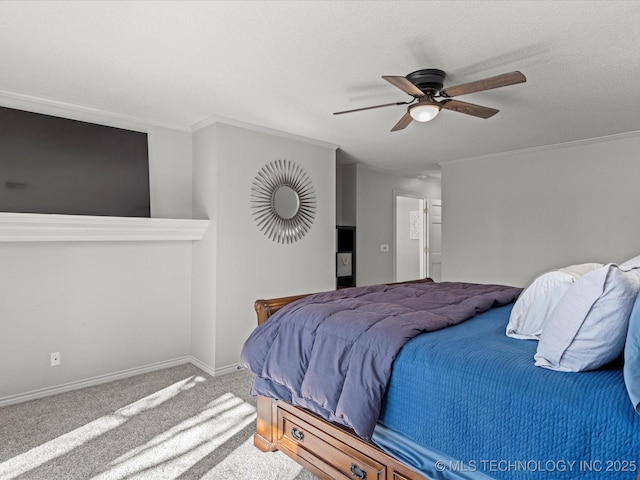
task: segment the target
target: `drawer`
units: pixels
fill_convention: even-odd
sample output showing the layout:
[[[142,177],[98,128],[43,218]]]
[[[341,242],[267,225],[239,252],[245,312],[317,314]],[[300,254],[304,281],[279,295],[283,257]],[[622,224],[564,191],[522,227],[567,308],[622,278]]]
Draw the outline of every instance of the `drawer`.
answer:
[[[347,445],[306,423],[288,412],[278,409],[278,416],[277,443],[280,450],[297,459],[301,458],[327,474],[331,478],[342,478],[352,480],[384,480],[386,476],[386,470],[385,466]]]
[[[397,472],[393,472],[393,480],[410,480],[406,477],[402,475]]]

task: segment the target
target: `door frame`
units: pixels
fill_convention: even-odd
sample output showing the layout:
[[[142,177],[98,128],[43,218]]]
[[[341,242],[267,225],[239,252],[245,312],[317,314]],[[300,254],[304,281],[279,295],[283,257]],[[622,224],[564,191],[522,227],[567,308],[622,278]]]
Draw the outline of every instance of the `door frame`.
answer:
[[[397,229],[397,197],[405,197],[418,199],[424,201],[424,208],[426,208],[428,203],[428,198],[422,194],[398,189],[392,189],[393,197],[392,215],[393,229],[392,242],[393,264],[393,282],[397,281],[397,247],[396,243]],[[422,251],[422,260],[424,263],[424,278],[428,276],[428,269],[426,253],[427,240],[426,235],[427,221],[426,214],[423,209],[423,229],[422,236],[423,240]]]
[[[432,238],[432,226],[435,224],[433,210],[434,212],[434,202],[438,202],[438,207],[440,207],[440,225],[442,225],[442,199],[427,199],[426,228],[426,248],[425,252],[426,258],[425,257],[427,275],[435,281],[438,281],[434,279],[433,265],[439,263],[440,267],[440,276],[439,280],[441,282],[442,258],[442,248],[436,253],[440,255],[439,262],[433,262],[434,257],[433,246],[431,242]],[[442,242],[441,237],[440,238],[440,247],[442,247]]]

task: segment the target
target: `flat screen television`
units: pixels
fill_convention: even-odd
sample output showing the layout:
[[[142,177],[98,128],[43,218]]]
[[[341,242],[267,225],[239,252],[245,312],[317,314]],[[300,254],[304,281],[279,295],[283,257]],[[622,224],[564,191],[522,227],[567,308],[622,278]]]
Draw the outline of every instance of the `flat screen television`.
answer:
[[[0,107],[0,211],[6,212],[133,217],[150,217],[150,200],[148,146],[146,133],[9,108]]]

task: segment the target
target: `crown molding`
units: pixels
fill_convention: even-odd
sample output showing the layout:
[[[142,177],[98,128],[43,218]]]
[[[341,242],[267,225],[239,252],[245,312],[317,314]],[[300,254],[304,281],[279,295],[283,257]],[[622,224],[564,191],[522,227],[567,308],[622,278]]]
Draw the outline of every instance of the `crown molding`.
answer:
[[[44,214],[0,212],[0,242],[43,242],[96,241],[186,241],[201,240],[210,220],[150,218]]]
[[[541,146],[509,151],[483,155],[462,158],[442,161],[437,164],[442,165],[461,163],[471,161],[484,160],[524,154],[542,152],[601,143],[629,138],[640,137],[640,131],[631,131],[622,133],[603,136],[555,144]]]
[[[284,138],[298,141],[318,146],[334,150],[338,149],[339,145],[334,144],[316,139],[277,130],[241,121],[217,116],[210,116],[192,125],[191,132],[193,133],[206,127],[218,123],[254,131]]]
[[[38,113],[57,116],[95,123],[99,122],[111,126],[146,132],[149,126],[153,126],[187,132],[191,132],[191,127],[177,124],[158,122],[90,107],[19,92],[4,90],[0,89],[0,104],[5,107],[21,109]]]

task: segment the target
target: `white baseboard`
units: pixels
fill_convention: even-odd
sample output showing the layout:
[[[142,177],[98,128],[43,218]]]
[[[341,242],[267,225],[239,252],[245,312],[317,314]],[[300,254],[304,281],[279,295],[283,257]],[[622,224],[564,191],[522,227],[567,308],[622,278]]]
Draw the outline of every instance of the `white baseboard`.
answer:
[[[241,369],[240,365],[236,363],[237,364],[228,365],[228,366],[215,369],[215,372],[216,376],[223,375],[235,372],[240,369]]]
[[[216,376],[216,372],[214,368],[207,364],[192,356],[189,357],[189,362],[206,373],[212,376]]]
[[[0,407],[11,405],[75,390],[126,378],[137,375],[151,372],[180,365],[187,363],[191,363],[192,357],[187,356],[124,370],[112,373],[50,387],[35,390],[20,394],[13,395],[0,398]]]
[[[50,387],[35,390],[20,394],[12,395],[4,397],[0,397],[0,407],[11,405],[71,391],[118,380],[142,374],[190,363],[212,376],[218,376],[234,372],[240,368],[238,364],[231,365],[216,369],[192,356],[184,356],[139,367],[124,370],[112,373]]]
[[[223,375],[234,372],[241,368],[238,363],[219,368],[214,368],[207,364],[192,356],[189,359],[190,363],[212,376],[218,376]]]

